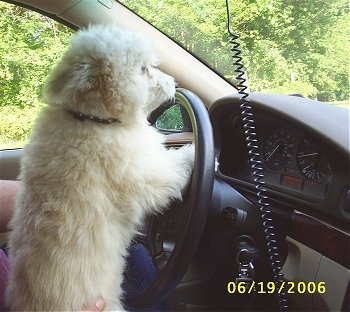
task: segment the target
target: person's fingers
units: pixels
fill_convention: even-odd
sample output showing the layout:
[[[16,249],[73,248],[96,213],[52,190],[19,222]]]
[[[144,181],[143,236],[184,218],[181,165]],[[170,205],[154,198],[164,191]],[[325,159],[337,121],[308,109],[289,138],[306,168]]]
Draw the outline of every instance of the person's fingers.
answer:
[[[105,303],[103,299],[104,298],[99,297],[95,302],[84,306],[82,311],[87,312],[103,311],[103,310]]]

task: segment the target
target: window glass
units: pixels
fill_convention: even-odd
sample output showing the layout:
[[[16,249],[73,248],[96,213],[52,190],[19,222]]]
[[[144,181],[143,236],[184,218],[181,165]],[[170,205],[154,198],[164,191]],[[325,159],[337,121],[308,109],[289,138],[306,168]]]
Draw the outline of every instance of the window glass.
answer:
[[[184,126],[183,120],[180,107],[179,105],[173,105],[165,111],[163,113],[157,120],[156,125],[157,129],[166,131],[175,132],[180,132],[183,130]]]
[[[26,9],[2,2],[0,2],[0,30],[1,34],[0,47],[0,149],[23,147],[27,140],[34,121],[42,105],[41,100],[41,90],[49,71],[63,52],[73,32],[67,27],[47,17]]]
[[[260,92],[284,94],[301,94],[306,97],[339,105],[349,107],[349,35],[349,0],[253,0],[229,1],[231,16],[231,29],[238,34],[240,46],[251,92]],[[225,1],[209,0],[152,0],[144,1],[122,0],[120,1],[173,39],[233,84],[237,84],[233,70],[232,48],[227,31],[227,17]]]

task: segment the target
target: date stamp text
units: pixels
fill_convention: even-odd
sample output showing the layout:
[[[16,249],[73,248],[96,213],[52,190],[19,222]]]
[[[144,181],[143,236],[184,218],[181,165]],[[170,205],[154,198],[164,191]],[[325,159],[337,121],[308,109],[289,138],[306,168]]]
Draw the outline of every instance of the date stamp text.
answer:
[[[314,281],[307,282],[301,281],[297,282],[291,281],[284,281],[279,284],[271,281],[265,282],[257,282],[253,281],[248,284],[244,282],[235,282],[231,281],[227,283],[227,292],[230,294],[249,294],[253,293],[264,294],[283,293],[284,292],[287,294],[324,294],[326,291],[326,286],[325,282],[312,282]]]

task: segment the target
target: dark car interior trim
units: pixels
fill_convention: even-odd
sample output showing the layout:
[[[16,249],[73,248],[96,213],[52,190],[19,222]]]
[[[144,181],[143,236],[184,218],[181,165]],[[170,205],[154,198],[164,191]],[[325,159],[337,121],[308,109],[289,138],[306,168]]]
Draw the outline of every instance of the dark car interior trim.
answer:
[[[347,268],[350,269],[350,255],[348,251],[350,240],[350,235],[342,230],[337,229],[330,225],[316,219],[303,213],[295,211],[292,216],[287,233],[291,237],[295,239],[325,256]]]

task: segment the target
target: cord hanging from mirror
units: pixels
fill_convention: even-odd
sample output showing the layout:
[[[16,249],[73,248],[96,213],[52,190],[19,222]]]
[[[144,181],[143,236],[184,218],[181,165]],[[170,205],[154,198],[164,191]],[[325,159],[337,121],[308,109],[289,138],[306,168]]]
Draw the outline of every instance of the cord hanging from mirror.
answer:
[[[231,48],[234,70],[236,76],[238,92],[241,96],[241,113],[245,137],[248,149],[249,158],[249,163],[253,172],[257,198],[266,240],[267,249],[275,282],[279,289],[284,289],[279,287],[284,283],[281,271],[281,263],[276,236],[275,229],[272,222],[272,212],[271,212],[264,180],[264,175],[256,134],[253,110],[250,103],[246,76],[242,60],[240,45],[238,38],[240,37],[231,30],[230,11],[228,0],[226,0],[227,20],[227,29],[230,36],[229,42],[232,46]],[[277,294],[278,303],[281,311],[288,311],[286,293],[283,291]]]

